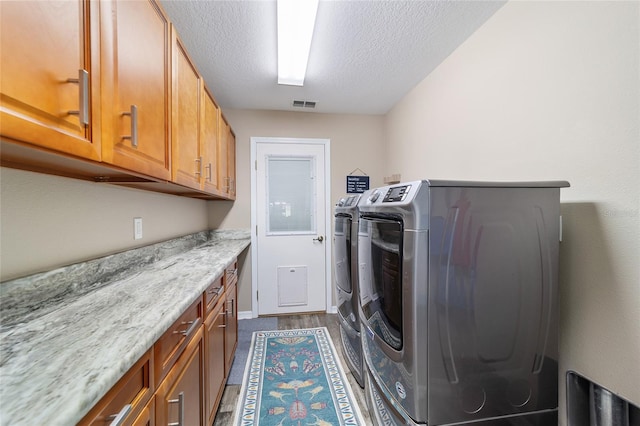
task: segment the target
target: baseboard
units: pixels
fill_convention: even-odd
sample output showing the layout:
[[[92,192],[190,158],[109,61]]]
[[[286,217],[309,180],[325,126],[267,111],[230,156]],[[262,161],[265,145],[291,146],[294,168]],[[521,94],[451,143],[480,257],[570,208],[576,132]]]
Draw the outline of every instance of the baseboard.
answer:
[[[253,318],[252,311],[238,311],[238,320],[248,319],[252,319]]]
[[[238,320],[249,319],[250,319],[254,318],[252,312],[253,311],[238,311]],[[334,305],[327,310],[327,313],[333,314],[337,314],[337,306]]]

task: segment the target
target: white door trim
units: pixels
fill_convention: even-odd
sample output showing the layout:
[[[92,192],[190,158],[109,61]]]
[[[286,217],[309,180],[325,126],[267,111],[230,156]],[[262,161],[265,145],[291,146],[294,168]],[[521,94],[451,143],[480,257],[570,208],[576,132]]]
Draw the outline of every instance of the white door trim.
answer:
[[[332,312],[332,278],[331,274],[332,232],[331,225],[332,221],[331,208],[331,201],[330,146],[330,139],[293,138],[271,137],[251,137],[251,178],[251,243],[252,265],[251,293],[252,297],[252,318],[258,318],[257,277],[258,259],[257,248],[257,235],[256,231],[257,221],[257,173],[256,169],[257,155],[257,144],[261,143],[302,144],[315,144],[324,146],[325,161],[325,189],[326,193],[324,237],[325,245],[325,278],[326,312]]]

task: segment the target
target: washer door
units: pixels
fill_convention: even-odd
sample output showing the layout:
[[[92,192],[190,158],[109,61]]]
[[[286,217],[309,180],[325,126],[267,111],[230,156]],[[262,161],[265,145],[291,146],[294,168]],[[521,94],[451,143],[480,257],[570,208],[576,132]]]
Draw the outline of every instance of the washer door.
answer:
[[[402,253],[403,227],[401,221],[378,218],[362,218],[360,221],[359,244],[363,246],[359,251],[359,261],[365,268],[367,273],[360,274],[361,306],[365,319],[373,332],[395,351],[399,351],[403,348],[402,307],[403,296],[402,285]]]

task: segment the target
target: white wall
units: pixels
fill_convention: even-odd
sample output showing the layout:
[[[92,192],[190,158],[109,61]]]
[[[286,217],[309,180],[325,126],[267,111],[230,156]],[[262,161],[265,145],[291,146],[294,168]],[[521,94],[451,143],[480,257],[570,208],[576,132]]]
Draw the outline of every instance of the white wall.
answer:
[[[404,180],[431,178],[483,180],[570,180],[571,188],[561,190],[564,236],[561,246],[560,301],[561,316],[560,333],[560,424],[565,424],[565,372],[572,369],[640,406],[640,214],[640,130],[640,10],[638,2],[572,2],[512,1],[505,5],[442,64],[390,111],[386,123],[387,156],[386,173],[401,171]]]
[[[133,248],[209,229],[206,201],[143,191],[11,169],[1,168],[0,173],[0,281],[27,275]],[[143,217],[143,239],[133,240],[133,217]]]
[[[245,110],[225,110],[225,115],[236,134],[236,142],[237,198],[235,202],[217,202],[209,204],[209,223],[212,228],[226,229],[249,228],[251,224],[250,137],[282,137],[323,138],[330,139],[331,165],[331,205],[346,193],[346,176],[358,167],[371,176],[370,183],[372,187],[383,185],[384,145],[383,117],[371,115],[342,115],[295,112]],[[239,280],[239,311],[251,311],[251,253],[246,256]]]

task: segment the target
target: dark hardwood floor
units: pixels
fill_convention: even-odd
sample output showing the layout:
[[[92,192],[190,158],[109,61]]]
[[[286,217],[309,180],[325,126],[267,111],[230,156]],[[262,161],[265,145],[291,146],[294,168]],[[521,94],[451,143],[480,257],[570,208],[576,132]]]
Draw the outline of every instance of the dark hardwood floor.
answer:
[[[303,328],[324,327],[328,329],[341,363],[349,379],[349,383],[359,407],[365,421],[365,425],[370,425],[371,423],[366,407],[364,392],[349,372],[349,367],[345,360],[340,344],[340,339],[338,319],[336,314],[329,314],[322,313],[318,314],[281,316],[278,317],[278,329],[282,330]],[[241,385],[226,385],[218,412],[215,418],[214,426],[226,426],[231,425],[234,416]]]

